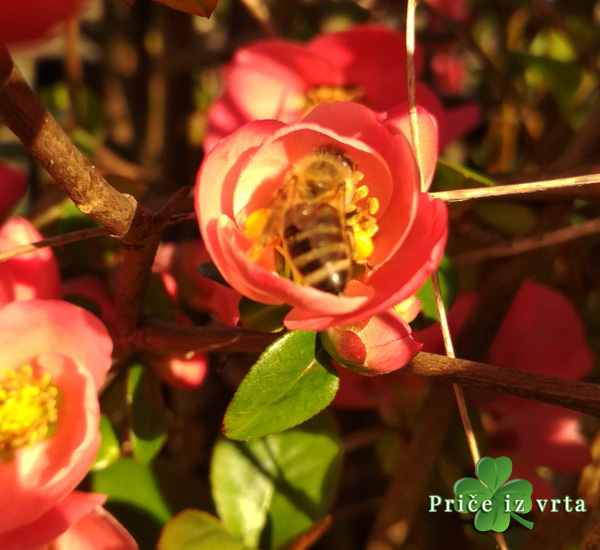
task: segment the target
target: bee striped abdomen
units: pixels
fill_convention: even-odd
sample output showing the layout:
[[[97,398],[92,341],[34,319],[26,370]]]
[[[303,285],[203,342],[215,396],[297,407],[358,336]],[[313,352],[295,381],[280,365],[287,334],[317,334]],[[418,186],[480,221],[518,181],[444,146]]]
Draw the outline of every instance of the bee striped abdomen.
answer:
[[[316,205],[304,204],[295,206],[287,213],[284,225],[283,243],[291,263],[306,284],[318,289],[335,294],[341,294],[344,290],[350,276],[352,262],[349,253],[350,249],[346,229],[337,210],[329,204],[320,204]]]

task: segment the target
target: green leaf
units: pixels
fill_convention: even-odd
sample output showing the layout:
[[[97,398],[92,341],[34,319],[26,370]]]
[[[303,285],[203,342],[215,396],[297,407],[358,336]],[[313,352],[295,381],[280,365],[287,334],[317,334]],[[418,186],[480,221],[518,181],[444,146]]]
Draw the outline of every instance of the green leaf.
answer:
[[[447,191],[459,189],[477,188],[487,186],[496,186],[495,181],[484,175],[447,160],[448,159],[439,159],[436,165],[436,170],[432,186],[432,191]]]
[[[331,516],[326,516],[313,524],[310,528],[283,547],[283,550],[306,550],[311,547],[321,538],[331,525],[332,520]]]
[[[173,9],[194,15],[205,17],[210,17],[217,5],[217,0],[154,0]]]
[[[313,526],[314,522],[326,514],[334,499],[342,453],[342,447],[335,424],[329,415],[321,414],[298,427],[249,442],[238,442],[222,438],[217,442],[211,465],[211,484],[218,513],[232,534],[242,539],[246,545],[275,547],[299,536]]]
[[[472,212],[482,221],[486,224],[496,229],[505,236],[514,238],[526,236],[532,232],[536,224],[536,217],[533,211],[529,207],[508,202],[502,201],[494,201],[492,202],[477,202],[472,208]]]
[[[223,437],[217,441],[212,458],[210,475],[212,492],[218,514],[231,533],[248,544],[258,546],[260,535],[266,523],[269,506],[275,489],[271,478],[276,474],[276,467],[274,461],[270,455],[263,439],[259,439],[247,442],[235,442]]]
[[[494,493],[508,480],[512,471],[512,461],[507,457],[500,457],[496,458],[486,457],[482,457],[478,462],[476,466],[476,473],[478,478]]]
[[[246,328],[253,330],[258,330],[268,332],[278,332],[284,329],[283,320],[292,307],[286,305],[272,305],[264,304],[242,297],[239,304],[240,320],[241,324]]]
[[[131,408],[131,432],[130,437],[134,459],[142,463],[147,464],[157,455],[166,440],[168,421],[168,414],[162,394],[162,386],[159,380],[152,370],[139,365],[135,365],[129,368],[127,393]]]
[[[158,550],[246,550],[250,548],[231,535],[216,518],[204,512],[197,510],[184,510],[170,521],[163,529],[158,545]]]
[[[329,356],[317,344],[316,332],[294,331],[285,334],[267,348],[242,381],[226,411],[223,427],[224,434],[230,439],[248,440],[284,430],[300,424],[323,409],[333,400],[339,384],[339,379],[330,362]]]
[[[444,255],[437,270],[441,293],[445,308],[449,310],[456,297],[458,284],[458,277],[452,261],[447,255]],[[431,278],[429,277],[419,290],[417,291],[416,296],[421,299],[421,311],[426,318],[431,321],[438,321],[437,311]]]
[[[102,414],[100,418],[99,429],[101,437],[101,442],[100,447],[93,464],[90,471],[97,471],[106,468],[118,460],[121,454],[120,445],[109,419],[106,415]]]
[[[545,90],[549,88],[557,102],[565,114],[572,102],[575,93],[580,84],[582,76],[582,68],[577,61],[566,62],[553,59],[543,56],[539,56],[521,53],[512,53],[511,57],[518,63],[522,65],[525,71],[525,80],[531,88]]]
[[[118,515],[126,528],[142,548],[154,548],[161,528],[172,516],[172,512],[165,499],[154,472],[149,465],[145,465],[128,458],[123,458],[107,468],[92,474],[91,479],[91,488],[93,492],[107,494],[108,498],[105,507],[114,514]]]
[[[230,286],[218,270],[213,262],[207,262],[198,266],[198,270],[200,274],[209,279],[229,288],[231,288]]]

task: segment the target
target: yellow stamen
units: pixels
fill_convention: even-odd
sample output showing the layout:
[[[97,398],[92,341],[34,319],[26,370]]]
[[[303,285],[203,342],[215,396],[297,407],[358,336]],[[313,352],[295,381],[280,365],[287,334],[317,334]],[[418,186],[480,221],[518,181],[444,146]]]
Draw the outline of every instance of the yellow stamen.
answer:
[[[270,217],[270,211],[266,208],[261,208],[251,213],[246,219],[244,231],[249,238],[255,240],[259,239],[264,232],[267,223]]]
[[[370,235],[364,231],[357,225],[353,226],[354,244],[354,260],[358,263],[364,263],[372,253],[374,249],[373,241]]]
[[[319,104],[334,102],[358,102],[363,98],[364,94],[360,88],[353,86],[333,86],[321,85],[307,91],[305,95],[305,106],[303,110],[303,117]]]
[[[58,419],[57,404],[58,388],[50,382],[50,375],[46,373],[37,376],[33,374],[33,369],[29,364],[17,369],[4,369],[0,374],[0,460],[10,458],[15,450],[21,447],[30,446],[46,437]]]
[[[367,209],[370,215],[374,216],[379,210],[379,202],[377,198],[373,197],[372,197],[368,199],[367,205]]]
[[[363,199],[368,195],[369,191],[368,187],[365,185],[363,185],[358,187],[355,191],[354,202],[357,202]]]

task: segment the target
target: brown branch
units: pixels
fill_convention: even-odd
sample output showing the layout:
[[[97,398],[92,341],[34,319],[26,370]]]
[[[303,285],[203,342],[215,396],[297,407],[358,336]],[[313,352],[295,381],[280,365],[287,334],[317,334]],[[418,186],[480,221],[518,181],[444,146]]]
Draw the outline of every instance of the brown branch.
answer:
[[[403,372],[434,379],[441,379],[470,386],[480,387],[502,393],[561,406],[600,418],[600,385],[586,382],[569,380],[534,374],[463,359],[455,359],[435,354],[420,352],[408,365],[403,368]],[[129,335],[129,343],[134,349],[150,348],[177,351],[190,351],[194,350],[240,352],[260,352],[279,337],[280,333],[266,333],[239,328],[204,326],[184,327],[160,321],[145,320]]]
[[[511,241],[507,243],[503,243],[482,249],[474,250],[460,254],[453,258],[455,265],[463,265],[475,263],[491,259],[513,256],[533,250],[560,244],[579,238],[595,234],[600,232],[600,219],[596,219],[583,222],[573,227],[568,227],[548,232],[543,234]]]
[[[140,237],[134,245],[124,243],[122,263],[119,273],[117,292],[115,299],[117,312],[111,332],[117,348],[126,347],[130,335],[138,325],[141,319],[144,301],[153,263],[163,230],[174,212],[187,197],[190,191],[190,187],[183,187],[176,192],[162,209],[153,215],[153,223],[146,226],[146,233]]]
[[[564,407],[600,418],[600,385],[592,383],[562,379],[519,371],[461,359],[452,359],[439,355],[421,352],[403,370],[409,373],[435,379],[439,378],[467,385],[485,388],[501,393],[543,402]]]
[[[132,196],[122,194],[107,183],[87,161],[58,124],[45,108],[14,65],[5,45],[0,44],[0,115],[5,123],[75,204],[79,210],[93,218],[107,228],[110,233],[119,237],[136,240],[136,235],[129,235],[135,217],[140,221],[135,225],[144,233],[144,223],[148,222],[149,212],[140,206]]]
[[[438,198],[447,203],[461,202],[468,200],[487,198],[520,196],[559,190],[566,189],[580,189],[588,186],[600,184],[600,174],[591,174],[589,175],[577,176],[558,179],[526,183],[458,190],[430,193],[431,196]]]
[[[140,325],[130,336],[130,344],[136,349],[143,349],[152,348],[156,349],[186,352],[191,350],[241,352],[261,352],[279,337],[279,333],[275,334],[248,330],[241,328],[205,326],[200,327],[180,326],[156,320],[144,320]]]

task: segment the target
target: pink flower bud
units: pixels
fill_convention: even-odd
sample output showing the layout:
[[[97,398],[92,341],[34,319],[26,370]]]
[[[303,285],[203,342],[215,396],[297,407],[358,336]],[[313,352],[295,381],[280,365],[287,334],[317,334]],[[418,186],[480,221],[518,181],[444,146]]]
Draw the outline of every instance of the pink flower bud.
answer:
[[[406,365],[420,350],[422,345],[412,339],[410,326],[393,310],[388,310],[362,322],[342,327],[331,328],[321,333],[321,340],[325,348],[338,365],[348,368],[358,373],[369,376],[373,376],[394,371]]]

